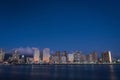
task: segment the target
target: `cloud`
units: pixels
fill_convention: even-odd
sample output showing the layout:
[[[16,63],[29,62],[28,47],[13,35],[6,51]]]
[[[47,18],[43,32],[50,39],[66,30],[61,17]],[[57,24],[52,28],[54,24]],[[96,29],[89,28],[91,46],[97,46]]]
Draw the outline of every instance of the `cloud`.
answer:
[[[33,49],[29,47],[24,48],[23,47],[17,48],[16,48],[12,50],[17,50],[18,52],[18,53],[22,54],[29,55],[33,54]]]

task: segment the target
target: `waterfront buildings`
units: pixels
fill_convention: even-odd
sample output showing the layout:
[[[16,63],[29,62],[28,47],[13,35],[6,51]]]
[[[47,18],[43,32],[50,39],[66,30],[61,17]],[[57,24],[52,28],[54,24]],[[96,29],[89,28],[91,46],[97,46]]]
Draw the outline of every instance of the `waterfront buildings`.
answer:
[[[112,59],[111,52],[110,51],[106,51],[102,53],[102,62],[105,63],[112,63]]]
[[[25,55],[21,55],[20,63],[23,64],[25,63]]]
[[[38,48],[33,48],[34,52],[34,58],[33,56],[34,62],[35,64],[39,64],[40,62],[40,52]]]
[[[86,59],[86,55],[82,54],[80,56],[80,63],[84,63],[83,64],[87,63]]]
[[[73,54],[68,54],[68,61],[69,63],[73,63],[74,59],[74,54],[72,53]]]
[[[93,63],[92,56],[92,54],[90,54],[86,55],[87,64],[88,63]]]
[[[61,57],[60,52],[61,51],[56,51],[55,54],[54,58],[55,64],[60,64]]]
[[[98,61],[98,53],[97,52],[93,52],[92,55],[92,59],[93,63],[97,63]]]
[[[68,55],[67,51],[63,51],[61,56],[62,56],[66,57],[66,61],[68,61]]]
[[[55,55],[53,54],[51,54],[49,63],[51,64],[55,64]]]
[[[14,64],[15,62],[15,64],[19,63],[20,59],[20,55],[16,49],[12,55],[12,63]]]
[[[3,62],[4,60],[5,53],[1,48],[0,50],[0,62]]]
[[[4,54],[6,53],[1,49],[0,50],[0,63],[9,62],[7,63],[14,64],[26,64],[24,63],[29,64],[41,64],[45,63],[50,64],[94,64],[98,63],[102,64],[103,62],[103,64],[108,63],[119,63],[120,61],[120,60],[116,60],[114,57],[113,59],[110,51],[107,51],[103,52],[101,58],[100,56],[98,60],[98,53],[96,52],[91,53],[86,55],[86,54],[81,53],[81,51],[76,51],[71,54],[72,53],[67,53],[66,51],[60,52],[61,51],[57,51],[54,53],[50,54],[50,49],[48,48],[44,48],[43,51],[42,49],[40,53],[40,50],[37,48],[33,48],[32,55],[24,55],[19,52],[21,51],[15,50],[13,51],[15,52],[10,52],[11,55]]]
[[[66,64],[67,62],[67,57],[65,56],[61,56],[61,62],[62,64]]]
[[[26,59],[26,63],[29,64],[33,64],[34,62],[34,58],[31,57],[27,57]]]
[[[97,52],[93,52],[93,53],[86,55],[86,59],[87,63],[97,63],[98,61],[98,56]]]
[[[74,62],[76,63],[80,63],[80,58],[81,54],[80,51],[76,51],[74,54]]]
[[[49,63],[50,57],[50,49],[49,48],[45,48],[44,50],[43,48],[43,62],[45,63]]]
[[[54,59],[54,63],[56,64],[60,64],[60,58],[57,56],[55,56]]]

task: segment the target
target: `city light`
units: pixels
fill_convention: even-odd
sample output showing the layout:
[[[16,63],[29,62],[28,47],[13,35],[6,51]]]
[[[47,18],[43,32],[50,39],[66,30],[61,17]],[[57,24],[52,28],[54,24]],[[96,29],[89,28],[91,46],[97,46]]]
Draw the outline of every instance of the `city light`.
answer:
[[[110,51],[103,51],[105,52],[101,53],[101,57],[100,55],[99,57],[97,52],[95,52],[88,54],[84,54],[80,51],[75,51],[71,53],[69,53],[66,51],[57,51],[51,54],[50,50],[49,48],[45,48],[42,50],[41,51],[37,48],[32,48],[33,50],[33,54],[30,56],[28,56],[24,54],[24,55],[19,52],[20,51],[14,50],[13,53],[9,54],[12,56],[10,56],[6,59],[7,52],[5,52],[1,47],[0,52],[0,63],[2,64],[6,63],[4,64],[8,63],[6,64],[115,64],[120,62],[118,58],[118,60],[116,59],[113,60],[113,59],[112,55]]]

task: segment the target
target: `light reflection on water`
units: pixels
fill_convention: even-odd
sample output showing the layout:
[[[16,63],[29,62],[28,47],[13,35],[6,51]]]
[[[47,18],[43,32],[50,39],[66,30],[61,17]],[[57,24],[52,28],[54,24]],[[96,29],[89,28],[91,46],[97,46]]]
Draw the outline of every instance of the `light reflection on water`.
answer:
[[[119,78],[120,74],[119,76],[120,69],[120,65],[14,65],[12,66],[0,66],[0,80],[9,80],[7,79],[12,80],[57,80],[55,79],[60,80],[120,80]]]
[[[111,80],[116,80],[115,76],[114,67],[113,65],[108,66],[110,67],[110,74]]]

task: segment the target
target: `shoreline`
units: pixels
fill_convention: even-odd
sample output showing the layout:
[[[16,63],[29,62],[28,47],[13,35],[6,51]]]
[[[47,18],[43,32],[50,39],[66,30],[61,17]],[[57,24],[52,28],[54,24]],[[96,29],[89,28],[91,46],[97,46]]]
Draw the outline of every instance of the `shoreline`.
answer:
[[[113,63],[109,64],[0,64],[0,66],[3,65],[120,65],[120,63],[111,64]]]

